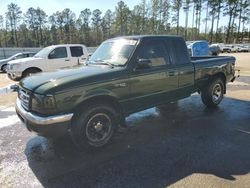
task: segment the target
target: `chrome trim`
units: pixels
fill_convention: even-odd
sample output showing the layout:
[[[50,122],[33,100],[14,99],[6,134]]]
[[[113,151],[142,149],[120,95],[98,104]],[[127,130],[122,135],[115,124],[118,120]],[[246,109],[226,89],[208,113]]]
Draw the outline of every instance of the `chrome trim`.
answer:
[[[69,121],[72,119],[73,115],[73,113],[65,114],[61,115],[57,115],[45,117],[41,117],[33,114],[30,112],[28,112],[22,107],[21,102],[19,98],[17,98],[16,105],[16,109],[17,113],[25,120],[29,120],[28,121],[34,124],[41,125],[47,125],[51,124],[60,123],[64,122]]]
[[[21,104],[24,108],[25,109],[29,111],[30,96],[29,92],[20,87],[18,94],[18,98],[19,98]]]

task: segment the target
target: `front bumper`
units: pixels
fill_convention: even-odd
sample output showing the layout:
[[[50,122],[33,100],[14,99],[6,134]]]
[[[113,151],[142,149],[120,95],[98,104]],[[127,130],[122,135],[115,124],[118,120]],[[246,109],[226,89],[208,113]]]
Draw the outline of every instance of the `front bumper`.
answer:
[[[17,99],[16,104],[16,112],[18,116],[21,120],[26,126],[29,131],[33,131],[37,133],[39,135],[46,137],[58,137],[62,136],[66,134],[70,126],[72,117],[73,117],[73,113],[65,114],[61,115],[57,115],[45,117],[38,116],[32,113],[27,111],[22,107],[21,102],[18,97]]]

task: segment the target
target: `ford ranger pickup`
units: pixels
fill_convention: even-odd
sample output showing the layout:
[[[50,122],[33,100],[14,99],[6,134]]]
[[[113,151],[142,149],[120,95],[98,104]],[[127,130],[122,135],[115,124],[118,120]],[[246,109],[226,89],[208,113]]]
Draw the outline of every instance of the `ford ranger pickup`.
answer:
[[[114,38],[103,42],[84,65],[80,68],[64,70],[48,73],[41,73],[22,79],[19,84],[16,106],[16,112],[29,131],[33,131],[42,136],[50,138],[57,138],[69,134],[74,142],[81,147],[89,146],[98,147],[103,146],[109,142],[117,129],[118,125],[123,125],[126,117],[130,114],[152,107],[169,103],[187,97],[196,92],[200,93],[203,103],[208,107],[215,107],[220,104],[226,91],[226,83],[235,81],[235,58],[222,56],[194,57],[190,57],[184,39],[177,36],[151,36],[131,36]]]

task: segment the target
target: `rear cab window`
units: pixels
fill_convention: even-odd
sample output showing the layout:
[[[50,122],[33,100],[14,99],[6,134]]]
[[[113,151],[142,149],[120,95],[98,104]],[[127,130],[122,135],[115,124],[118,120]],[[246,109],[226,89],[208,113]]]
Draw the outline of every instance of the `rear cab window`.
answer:
[[[185,43],[184,40],[178,39],[180,38],[176,38],[172,40],[171,41],[169,47],[169,48],[171,52],[171,58],[173,62],[173,64],[181,66],[182,65],[186,65],[190,63],[190,56],[189,56],[187,48]]]
[[[84,49],[80,46],[71,46],[70,48],[71,56],[74,57],[80,57],[84,55],[83,50]]]

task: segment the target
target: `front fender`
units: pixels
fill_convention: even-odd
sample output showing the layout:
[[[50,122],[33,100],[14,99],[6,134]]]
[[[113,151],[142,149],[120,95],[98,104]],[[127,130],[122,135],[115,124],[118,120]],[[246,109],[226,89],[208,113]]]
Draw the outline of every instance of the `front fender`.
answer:
[[[59,113],[62,112],[71,112],[78,106],[85,102],[93,99],[102,97],[111,98],[114,100],[118,101],[118,97],[111,91],[107,89],[99,89],[91,90],[87,91],[79,89],[75,89],[74,91],[70,91],[56,95],[57,107]]]

